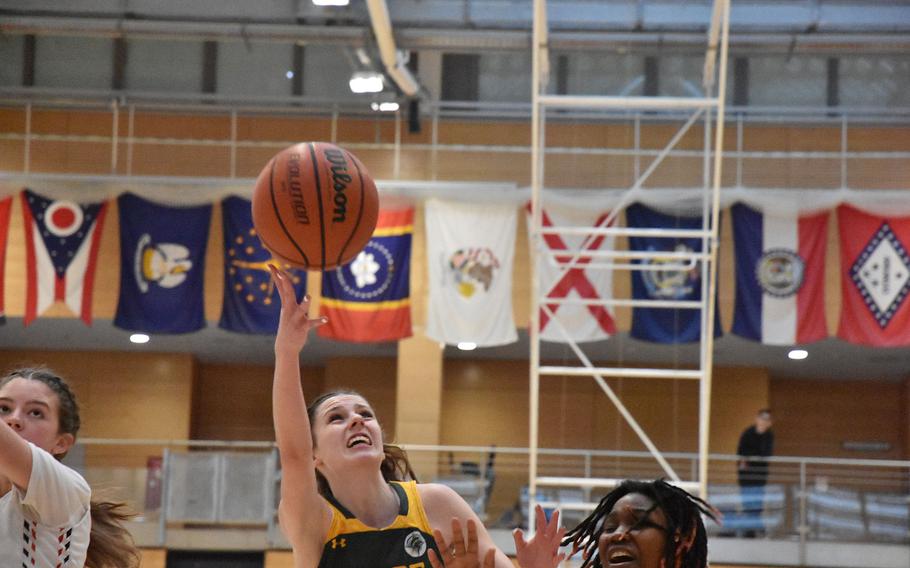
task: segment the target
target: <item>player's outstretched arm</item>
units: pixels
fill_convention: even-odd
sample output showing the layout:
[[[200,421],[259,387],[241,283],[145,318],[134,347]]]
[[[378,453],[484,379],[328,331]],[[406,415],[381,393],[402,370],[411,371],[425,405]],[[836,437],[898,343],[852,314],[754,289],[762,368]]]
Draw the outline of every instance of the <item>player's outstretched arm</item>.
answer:
[[[282,469],[280,516],[282,528],[297,553],[301,553],[308,557],[313,553],[318,560],[321,543],[331,518],[330,511],[318,492],[313,459],[312,438],[301,381],[299,354],[306,343],[310,330],[326,322],[325,318],[309,318],[310,296],[298,303],[290,275],[270,265],[272,277],[281,300],[281,310],[275,344],[275,371],[273,385],[273,418]]]
[[[27,442],[15,432],[6,420],[6,407],[4,402],[0,400],[0,480],[6,479],[21,490],[25,491],[28,486],[31,474],[32,464],[32,454]]]

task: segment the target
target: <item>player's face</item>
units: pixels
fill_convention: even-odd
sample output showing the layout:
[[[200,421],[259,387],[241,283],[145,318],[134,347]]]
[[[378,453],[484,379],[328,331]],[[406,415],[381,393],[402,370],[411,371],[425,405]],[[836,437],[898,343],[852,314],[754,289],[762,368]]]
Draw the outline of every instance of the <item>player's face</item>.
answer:
[[[313,428],[315,442],[314,453],[318,466],[322,465],[330,470],[336,467],[342,468],[350,464],[353,459],[381,463],[383,456],[383,444],[381,428],[371,407],[363,397],[356,395],[344,394],[329,398],[320,405],[315,414]]]
[[[666,517],[660,509],[654,507],[654,502],[647,496],[637,493],[630,493],[618,500],[604,521],[602,533],[598,541],[598,554],[604,568],[661,568],[667,539],[666,534]]]
[[[59,400],[56,394],[46,385],[40,381],[15,378],[0,388],[0,418],[21,437],[54,455],[66,452],[74,441],[72,435],[59,433]]]

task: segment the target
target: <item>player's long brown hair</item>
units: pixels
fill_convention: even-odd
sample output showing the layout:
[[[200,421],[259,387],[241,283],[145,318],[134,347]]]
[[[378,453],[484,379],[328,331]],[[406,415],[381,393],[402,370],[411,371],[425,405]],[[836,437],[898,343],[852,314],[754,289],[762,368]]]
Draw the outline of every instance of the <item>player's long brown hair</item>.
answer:
[[[93,499],[90,503],[91,523],[90,539],[85,567],[90,568],[134,568],[140,565],[140,553],[127,529],[123,526],[123,522],[131,518],[133,514],[129,512],[125,503]],[[57,397],[59,409],[59,433],[71,434],[75,438],[81,423],[78,404],[72,391],[64,379],[46,367],[29,367],[12,370],[0,377],[0,388],[16,378],[38,381],[46,385]],[[54,456],[61,459],[65,454]]]
[[[403,481],[412,480],[417,481],[417,477],[408,459],[406,452],[399,447],[391,444],[383,444],[384,458],[380,466],[380,470],[385,481]],[[359,392],[345,389],[325,392],[308,405],[307,410],[311,431],[313,431],[315,414],[318,409],[326,400],[339,395],[350,395],[363,397]],[[326,497],[333,496],[328,481],[317,469],[316,474],[318,490],[320,494]]]

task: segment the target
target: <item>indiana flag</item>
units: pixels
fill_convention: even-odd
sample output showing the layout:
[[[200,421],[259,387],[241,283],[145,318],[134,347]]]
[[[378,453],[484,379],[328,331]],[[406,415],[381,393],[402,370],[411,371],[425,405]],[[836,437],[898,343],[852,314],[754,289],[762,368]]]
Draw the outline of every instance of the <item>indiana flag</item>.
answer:
[[[85,204],[80,204],[67,200],[51,200],[29,190],[25,190],[21,193],[26,247],[26,303],[23,322],[26,327],[58,300],[63,302],[89,326],[92,321],[92,302],[93,284],[103,223],[107,207],[105,202]]]
[[[837,210],[840,236],[842,305],[838,336],[852,343],[876,346],[901,346],[910,344],[910,303],[906,300],[910,287],[910,217],[879,217],[842,204]]]
[[[13,197],[0,200],[0,324],[5,324],[6,320],[4,308],[4,279],[5,258],[7,246],[12,201]]]
[[[453,345],[463,342],[472,343],[479,347],[502,345],[518,341],[512,310],[512,276],[517,220],[516,206],[479,203],[458,203],[432,199],[426,202],[427,253],[429,272],[429,309],[426,335],[432,339]]]
[[[114,324],[122,329],[160,333],[183,333],[195,331],[204,327],[203,277],[205,262],[205,252],[212,209],[211,205],[178,208],[159,205],[128,193],[120,196],[118,200],[120,224],[121,270],[120,294]]]
[[[350,263],[323,273],[320,314],[328,317],[328,322],[317,329],[320,335],[335,339],[354,342],[378,342],[395,341],[412,336],[409,291],[410,265],[414,215],[414,208],[408,207],[380,211],[375,231],[364,249]]]
[[[538,270],[541,294],[547,293],[546,299],[567,299],[596,300],[612,298],[612,270],[587,268],[592,260],[581,255],[570,269],[569,263],[579,251],[584,252],[613,248],[614,237],[610,236],[543,234],[542,245],[548,249],[539,254]],[[565,331],[573,342],[587,342],[605,339],[615,333],[616,327],[613,315],[604,305],[581,305],[548,303],[547,307],[554,315],[558,323],[552,321],[547,311],[541,308],[540,317],[540,339],[547,341],[567,343]],[[601,227],[608,214],[580,206],[572,207],[565,205],[548,204],[542,212],[542,227]],[[529,225],[532,213],[529,205],[527,209]]]
[[[824,271],[827,239],[828,213],[800,216],[796,210],[788,215],[758,211],[744,204],[737,204],[731,207],[736,258],[736,298],[732,332],[740,336],[773,345],[789,345],[817,341],[827,337],[824,296]]]
[[[644,270],[633,271],[631,276],[633,299],[653,300],[699,301],[702,297],[702,260],[697,261],[688,266],[688,260],[668,257],[633,261],[634,263],[650,265]],[[699,341],[701,337],[701,309],[694,309],[633,307],[632,337],[652,342],[667,343],[677,343]],[[629,227],[650,228],[702,229],[701,217],[686,217],[666,215],[640,204],[634,204],[626,209],[626,220]],[[632,250],[654,252],[702,252],[702,238],[629,237],[629,246]],[[715,309],[714,337],[721,335],[719,313]]]
[[[222,213],[224,256],[224,293],[219,327],[234,332],[254,334],[274,334],[277,328],[281,305],[270,274],[269,263],[284,268],[290,275],[299,300],[306,294],[306,272],[294,269],[274,257],[262,246],[252,222],[250,200],[232,196],[221,201]]]

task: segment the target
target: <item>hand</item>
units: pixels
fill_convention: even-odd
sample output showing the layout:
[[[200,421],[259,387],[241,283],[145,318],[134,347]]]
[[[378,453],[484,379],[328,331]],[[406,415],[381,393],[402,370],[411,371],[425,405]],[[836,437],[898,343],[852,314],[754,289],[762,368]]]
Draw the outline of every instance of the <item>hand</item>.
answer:
[[[270,264],[271,277],[279,294],[281,302],[281,310],[275,344],[276,352],[280,348],[286,348],[298,353],[306,343],[309,331],[327,322],[327,317],[322,317],[313,319],[309,318],[310,297],[308,293],[299,304],[296,299],[296,293],[289,274]]]
[[[531,541],[525,541],[523,531],[517,529],[513,532],[516,548],[516,554],[519,564],[523,568],[556,568],[565,558],[565,554],[559,552],[560,544],[565,533],[565,528],[559,527],[559,511],[555,511],[548,522],[541,506],[537,505],[535,511],[537,531]]]
[[[439,558],[434,550],[430,549],[428,555],[432,568],[441,568],[445,567],[452,568],[494,568],[496,548],[492,547],[484,554],[482,564],[478,555],[477,525],[473,519],[467,519],[467,544],[466,546],[459,519],[452,518],[452,530],[453,540],[451,547],[445,540],[442,534],[438,529],[434,529],[434,538],[439,549],[446,559],[445,563]]]

